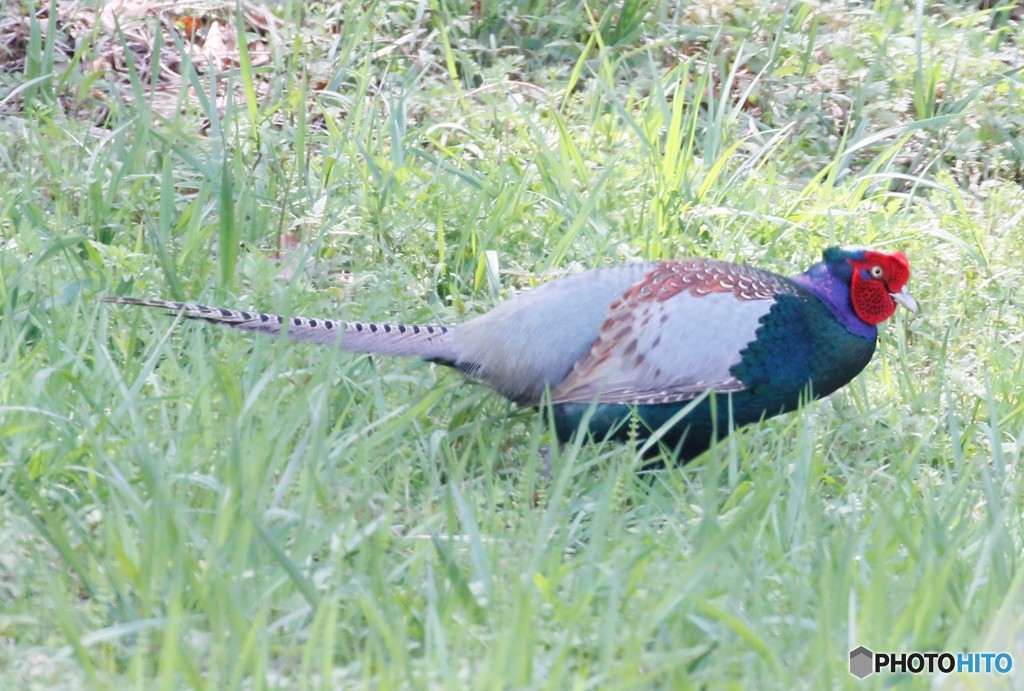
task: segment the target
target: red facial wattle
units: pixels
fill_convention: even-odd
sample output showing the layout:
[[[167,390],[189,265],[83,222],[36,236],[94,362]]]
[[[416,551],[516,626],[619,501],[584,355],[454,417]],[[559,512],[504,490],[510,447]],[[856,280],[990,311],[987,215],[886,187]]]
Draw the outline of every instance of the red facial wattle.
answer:
[[[854,270],[851,282],[851,300],[854,312],[863,321],[870,324],[878,324],[890,318],[896,310],[897,300],[912,310],[916,310],[916,304],[905,289],[910,273],[909,263],[902,252],[886,253],[867,251],[861,260],[847,260]]]

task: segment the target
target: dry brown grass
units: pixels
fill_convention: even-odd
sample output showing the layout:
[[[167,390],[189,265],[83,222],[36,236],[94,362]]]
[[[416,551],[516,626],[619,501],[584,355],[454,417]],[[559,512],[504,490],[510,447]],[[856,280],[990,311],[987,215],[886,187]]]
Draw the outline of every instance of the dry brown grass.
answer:
[[[72,68],[91,80],[88,93],[61,93],[61,105],[74,115],[102,124],[109,109],[107,101],[116,94],[129,103],[141,92],[151,109],[164,118],[199,105],[194,90],[182,86],[199,76],[203,88],[209,88],[211,74],[215,78],[217,106],[221,110],[229,97],[238,104],[243,98],[243,90],[237,79],[228,79],[241,67],[243,56],[235,24],[240,19],[247,41],[245,47],[256,76],[254,86],[258,94],[264,94],[268,78],[259,76],[258,68],[269,63],[271,51],[280,46],[281,20],[259,4],[243,1],[236,18],[236,3],[222,0],[113,0],[101,4],[73,0],[58,0],[56,17],[51,17],[49,6],[33,10],[24,5],[7,7],[0,16],[0,75],[6,91],[0,98],[0,112],[20,110],[17,77],[33,73],[27,63],[33,24],[38,25],[42,44],[53,40],[52,74],[59,75]]]

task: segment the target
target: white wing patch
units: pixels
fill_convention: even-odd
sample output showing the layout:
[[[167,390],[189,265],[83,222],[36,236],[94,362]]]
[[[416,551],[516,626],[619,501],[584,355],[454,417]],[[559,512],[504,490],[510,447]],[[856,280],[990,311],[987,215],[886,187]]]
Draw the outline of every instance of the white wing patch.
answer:
[[[739,362],[742,350],[754,339],[761,319],[774,304],[773,294],[741,298],[732,292],[695,292],[683,290],[665,299],[624,299],[613,304],[590,353],[579,361],[567,377],[552,392],[553,403],[586,402],[653,404],[687,401],[709,390],[721,393],[734,392],[745,388],[743,383],[730,374],[730,369]]]

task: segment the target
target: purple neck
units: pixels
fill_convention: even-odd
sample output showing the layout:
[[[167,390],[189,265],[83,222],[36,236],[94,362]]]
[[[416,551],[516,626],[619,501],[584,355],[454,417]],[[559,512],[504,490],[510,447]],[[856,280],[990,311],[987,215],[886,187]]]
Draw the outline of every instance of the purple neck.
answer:
[[[825,261],[813,266],[804,273],[792,277],[793,282],[804,288],[822,300],[832,313],[850,333],[872,340],[877,337],[877,326],[863,321],[853,312],[850,296],[850,287],[849,278],[844,279],[836,276]]]

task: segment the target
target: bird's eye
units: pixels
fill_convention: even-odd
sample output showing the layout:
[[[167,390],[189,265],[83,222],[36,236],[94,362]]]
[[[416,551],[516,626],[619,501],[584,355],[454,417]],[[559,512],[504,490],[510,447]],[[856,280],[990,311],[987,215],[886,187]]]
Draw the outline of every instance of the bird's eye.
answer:
[[[870,269],[870,275],[875,278],[880,278],[883,276],[884,272],[881,266],[873,265]]]

